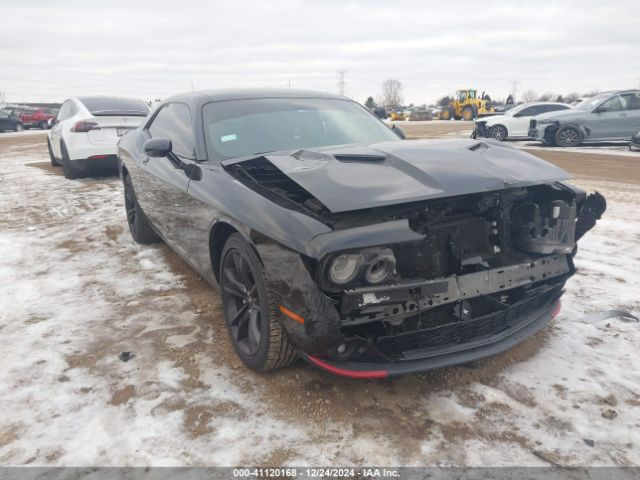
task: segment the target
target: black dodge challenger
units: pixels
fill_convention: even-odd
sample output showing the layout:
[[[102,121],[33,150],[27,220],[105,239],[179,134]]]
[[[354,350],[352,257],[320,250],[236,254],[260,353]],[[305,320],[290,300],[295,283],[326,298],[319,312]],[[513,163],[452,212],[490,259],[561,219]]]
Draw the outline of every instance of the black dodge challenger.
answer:
[[[588,194],[566,183],[570,174],[525,152],[487,140],[403,140],[403,132],[388,127],[358,103],[335,95],[282,89],[221,91],[182,94],[166,100],[136,129],[124,136],[119,143],[119,167],[124,186],[127,219],[133,239],[143,244],[163,240],[220,291],[226,323],[236,352],[246,365],[261,372],[290,364],[297,356],[334,373],[359,378],[379,378],[459,364],[500,353],[536,332],[558,313],[565,281],[575,273],[576,240],[592,228],[607,206],[599,193]]]

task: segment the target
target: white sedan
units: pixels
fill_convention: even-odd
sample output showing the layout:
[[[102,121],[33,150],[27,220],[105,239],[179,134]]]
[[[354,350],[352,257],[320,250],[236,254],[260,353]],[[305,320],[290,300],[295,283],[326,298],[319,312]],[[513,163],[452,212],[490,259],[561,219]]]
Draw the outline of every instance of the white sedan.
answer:
[[[474,133],[475,138],[480,137],[487,137],[502,141],[513,138],[528,138],[529,121],[533,117],[540,114],[560,110],[572,108],[568,105],[563,103],[547,102],[534,102],[521,104],[514,107],[503,114],[484,118],[476,121]]]
[[[145,102],[141,100],[116,97],[97,96],[95,97],[76,97],[67,99],[63,104],[53,126],[49,131],[47,141],[51,165],[62,165],[66,179],[79,178],[92,168],[117,168],[117,143],[120,137],[130,130],[136,128],[149,113],[149,108]]]

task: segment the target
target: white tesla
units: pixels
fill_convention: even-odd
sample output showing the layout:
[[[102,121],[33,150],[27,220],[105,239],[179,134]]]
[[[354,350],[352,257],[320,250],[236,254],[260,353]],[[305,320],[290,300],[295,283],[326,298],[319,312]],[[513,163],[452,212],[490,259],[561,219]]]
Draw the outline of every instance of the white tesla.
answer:
[[[83,176],[91,168],[117,168],[117,142],[122,135],[137,127],[149,113],[149,108],[143,100],[116,97],[96,96],[94,97],[75,97],[67,99],[62,105],[53,127],[49,130],[47,141],[51,165],[62,165],[65,177],[69,179]]]
[[[535,102],[521,104],[514,107],[503,114],[484,118],[476,121],[475,132],[475,137],[487,137],[502,141],[510,138],[528,138],[529,120],[535,116],[544,113],[572,108],[568,105],[563,103],[551,102]]]

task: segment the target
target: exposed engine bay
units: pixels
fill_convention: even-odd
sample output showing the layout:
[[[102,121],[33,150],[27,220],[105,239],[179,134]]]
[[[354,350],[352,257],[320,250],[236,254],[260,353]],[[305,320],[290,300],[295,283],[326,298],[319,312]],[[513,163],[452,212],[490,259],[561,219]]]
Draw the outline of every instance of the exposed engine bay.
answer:
[[[526,317],[522,310],[542,308],[560,297],[565,280],[575,272],[572,257],[576,250],[576,241],[593,226],[606,207],[605,199],[597,193],[587,197],[584,191],[559,183],[472,195],[402,206],[394,212],[392,208],[332,216],[333,228],[358,225],[369,216],[389,220],[408,219],[410,228],[423,236],[423,240],[370,249],[368,255],[374,258],[364,265],[365,275],[355,279],[344,288],[332,284],[322,265],[318,277],[320,285],[334,301],[342,319],[342,331],[351,341],[337,355],[337,360],[373,349],[391,360],[411,358],[411,352],[421,356],[431,348],[441,348],[493,336],[513,328]],[[395,266],[384,282],[374,286],[366,280],[380,262],[390,263],[392,257]]]
[[[577,250],[576,241],[594,225],[606,208],[606,202],[599,193],[589,194],[562,181],[567,173],[528,155],[519,162],[513,161],[524,154],[499,145],[473,141],[460,143],[454,154],[434,144],[403,143],[365,149],[338,148],[320,152],[303,150],[222,163],[226,171],[242,184],[284,208],[295,210],[319,222],[331,232],[317,235],[308,242],[304,265],[317,284],[301,293],[307,300],[289,306],[315,319],[312,336],[289,330],[290,337],[305,351],[321,352],[334,361],[409,363],[433,358],[484,347],[497,352],[504,337],[513,342],[536,331],[547,322],[560,301],[565,281],[576,272],[572,260]],[[286,272],[274,283],[288,300],[297,286],[287,285]],[[327,342],[319,344],[309,338],[326,338]],[[363,178],[349,177],[350,170]],[[446,162],[438,156],[446,152]]]

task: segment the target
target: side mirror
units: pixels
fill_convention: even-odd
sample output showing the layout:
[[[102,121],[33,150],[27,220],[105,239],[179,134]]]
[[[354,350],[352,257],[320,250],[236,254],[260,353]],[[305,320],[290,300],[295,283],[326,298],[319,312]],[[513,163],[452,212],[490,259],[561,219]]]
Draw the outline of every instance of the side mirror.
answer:
[[[606,108],[605,109],[602,105],[600,106],[599,106],[595,109],[594,109],[593,113],[602,113],[607,111]]]
[[[171,140],[161,137],[153,138],[146,140],[143,146],[144,152],[148,157],[165,157],[171,153],[172,149],[172,145]]]
[[[406,140],[406,136],[402,129],[395,124],[393,124],[391,128],[392,131],[399,137],[404,140],[405,138]]]
[[[57,119],[55,118],[50,118],[47,122],[48,127],[51,128],[56,124],[58,123]]]

